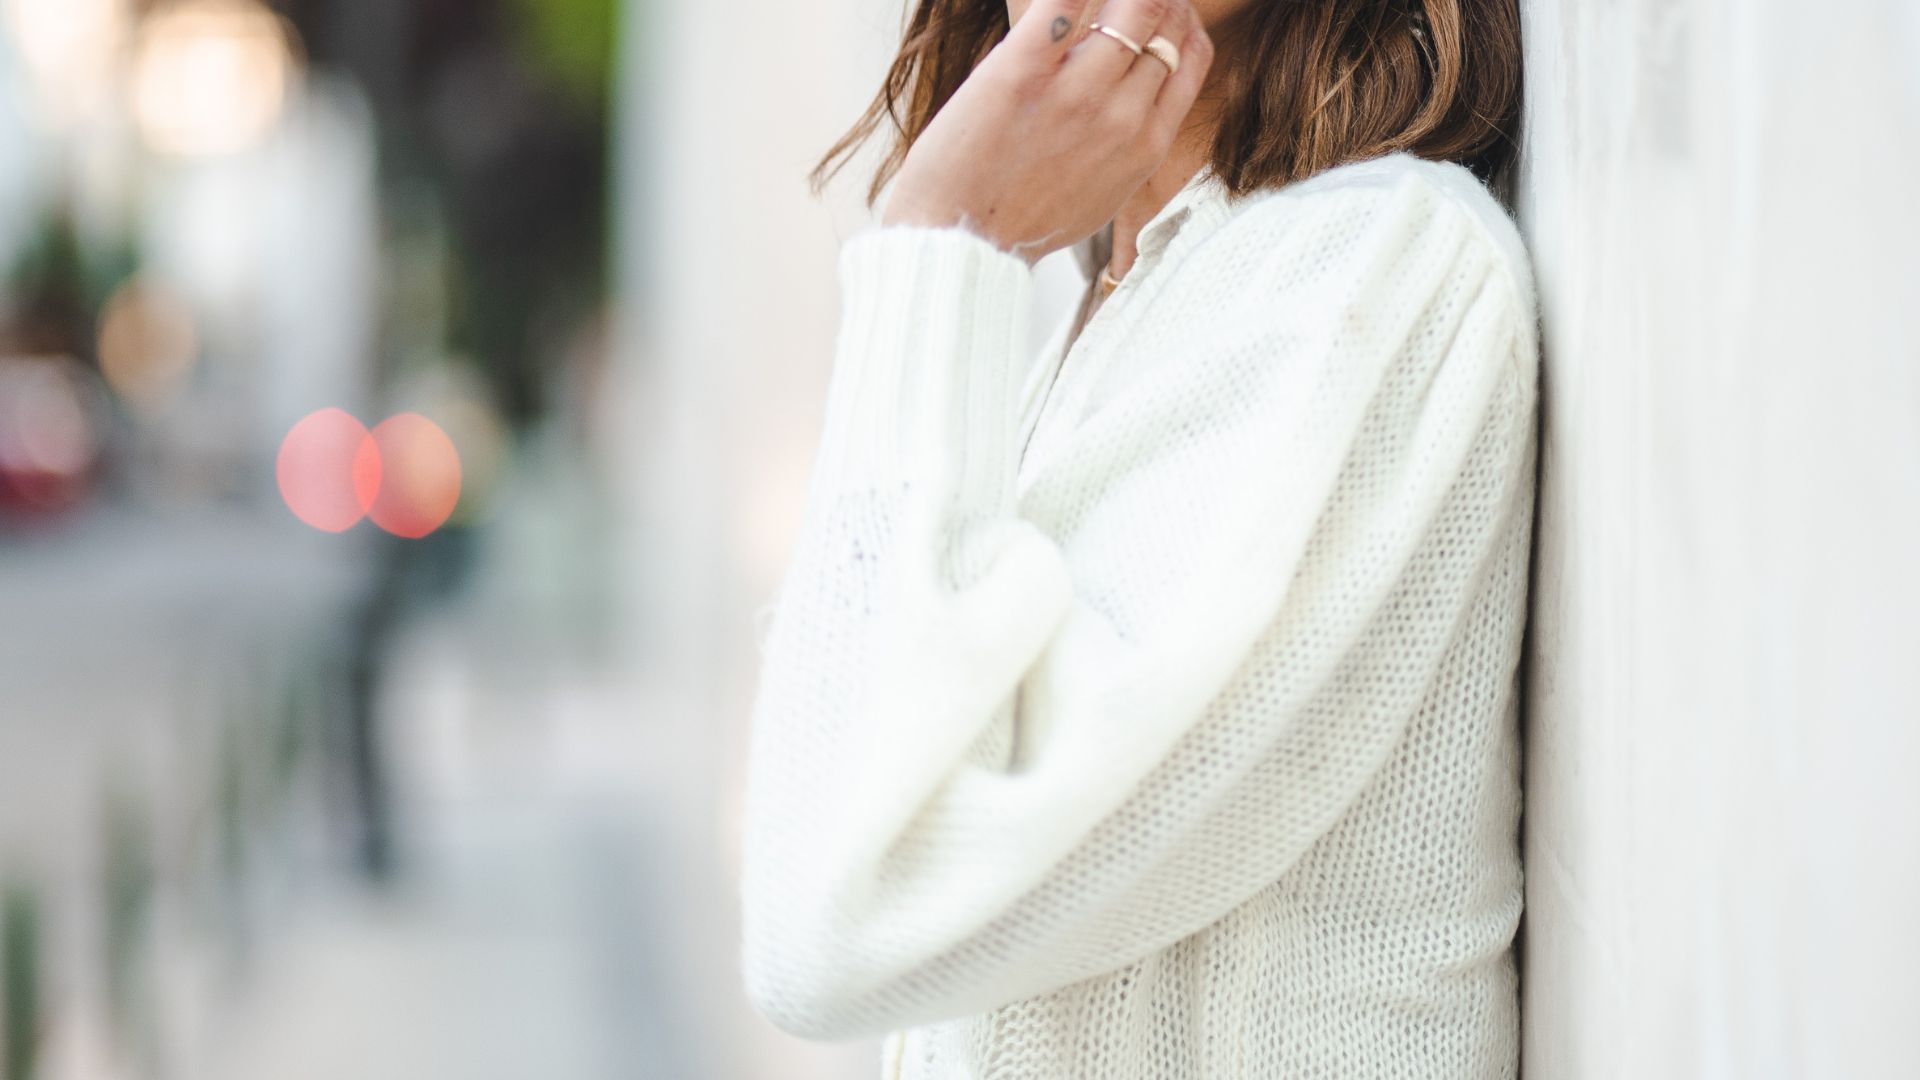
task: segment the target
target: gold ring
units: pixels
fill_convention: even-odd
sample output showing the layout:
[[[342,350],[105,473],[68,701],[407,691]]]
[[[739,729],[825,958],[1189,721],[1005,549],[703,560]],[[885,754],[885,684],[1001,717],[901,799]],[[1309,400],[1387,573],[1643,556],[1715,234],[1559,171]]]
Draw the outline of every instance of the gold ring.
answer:
[[[1169,39],[1162,35],[1156,35],[1144,45],[1144,50],[1169,68],[1169,75],[1177,73],[1181,62],[1180,49]]]
[[[1137,57],[1143,53],[1143,47],[1118,30],[1104,24],[1097,22],[1090,24],[1089,30],[1105,34],[1117,41],[1127,48]]]

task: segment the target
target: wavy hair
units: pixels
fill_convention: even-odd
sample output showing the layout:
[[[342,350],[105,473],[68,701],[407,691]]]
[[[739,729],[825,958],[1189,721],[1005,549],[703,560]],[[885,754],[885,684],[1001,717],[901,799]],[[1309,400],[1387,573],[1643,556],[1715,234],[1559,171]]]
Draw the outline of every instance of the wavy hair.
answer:
[[[1212,30],[1217,54],[1205,93],[1217,109],[1220,122],[1210,157],[1215,173],[1234,196],[1292,182],[1338,165],[1403,151],[1429,159],[1460,163],[1500,190],[1514,154],[1522,91],[1522,51],[1517,0],[1254,0]],[[884,126],[892,141],[871,179],[866,198],[871,206],[900,168],[909,149],[977,64],[1010,31],[1005,0],[918,0],[910,6],[900,48],[878,93],[855,124],[826,153],[808,177],[816,193]]]

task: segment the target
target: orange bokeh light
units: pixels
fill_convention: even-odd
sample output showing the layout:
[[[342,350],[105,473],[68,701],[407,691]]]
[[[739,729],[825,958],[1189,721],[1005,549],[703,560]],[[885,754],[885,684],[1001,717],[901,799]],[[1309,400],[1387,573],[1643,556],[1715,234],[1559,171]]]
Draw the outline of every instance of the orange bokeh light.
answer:
[[[400,537],[420,539],[440,527],[451,515],[459,500],[462,476],[459,455],[450,438],[438,425],[417,413],[401,413],[382,422],[373,429],[372,441],[376,445],[380,471],[376,495],[368,509],[368,515],[380,528]]]
[[[403,413],[385,420],[371,431],[344,410],[329,407],[308,415],[293,427],[281,445],[275,473],[282,498],[297,518],[316,529],[339,534],[366,518],[393,535],[413,540],[427,536],[446,522],[459,500],[462,479],[459,455],[452,441],[438,425],[416,413]]]

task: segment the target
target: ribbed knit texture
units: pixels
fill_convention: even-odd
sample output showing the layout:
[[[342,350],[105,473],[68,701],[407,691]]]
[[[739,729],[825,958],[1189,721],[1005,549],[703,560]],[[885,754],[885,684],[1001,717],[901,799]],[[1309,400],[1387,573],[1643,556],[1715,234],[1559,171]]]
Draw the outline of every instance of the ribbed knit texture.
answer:
[[[1204,169],[1141,233],[1139,260],[1060,362],[1065,326],[1037,359],[1025,346],[1033,272],[962,228],[868,227],[841,249],[842,323],[801,535],[765,632],[749,762],[744,905],[745,982],[757,1007],[786,1030],[821,1039],[885,1035],[887,1080],[1512,1077],[1517,1063],[1516,983],[1510,947],[1521,909],[1515,709],[1533,495],[1536,371],[1534,301],[1524,254],[1505,214],[1465,169],[1395,155],[1233,201]]]

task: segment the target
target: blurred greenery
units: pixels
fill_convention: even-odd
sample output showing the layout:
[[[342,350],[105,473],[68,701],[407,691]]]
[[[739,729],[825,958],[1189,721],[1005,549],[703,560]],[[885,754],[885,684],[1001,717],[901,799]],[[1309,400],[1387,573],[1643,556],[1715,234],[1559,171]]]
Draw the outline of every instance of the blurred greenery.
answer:
[[[530,66],[548,78],[572,100],[597,115],[604,112],[613,74],[617,23],[616,0],[510,0],[524,33],[518,41]]]
[[[144,943],[156,876],[150,820],[144,804],[135,796],[133,783],[123,780],[111,786],[106,797],[104,877],[105,908],[104,955],[108,1007],[115,1024],[124,1033],[135,1025],[137,972]]]
[[[0,1078],[7,1080],[33,1080],[37,1067],[40,1030],[40,917],[38,895],[21,883],[9,885],[0,897],[0,1008],[4,1008],[4,1019],[0,1026],[0,1047],[4,1048]]]
[[[509,425],[521,428],[541,418],[552,403],[571,335],[595,317],[605,301],[607,128],[619,17],[616,0],[295,0],[289,9],[314,65],[354,77],[367,92],[379,132],[381,181],[390,249],[440,251],[447,271],[444,349],[483,377]],[[384,382],[399,360],[382,360]]]
[[[54,204],[35,222],[31,237],[5,275],[5,295],[17,317],[9,321],[4,332],[13,339],[0,344],[24,352],[66,352],[92,361],[94,318],[116,286],[136,269],[140,258],[134,245],[124,238],[83,238],[66,206]]]

